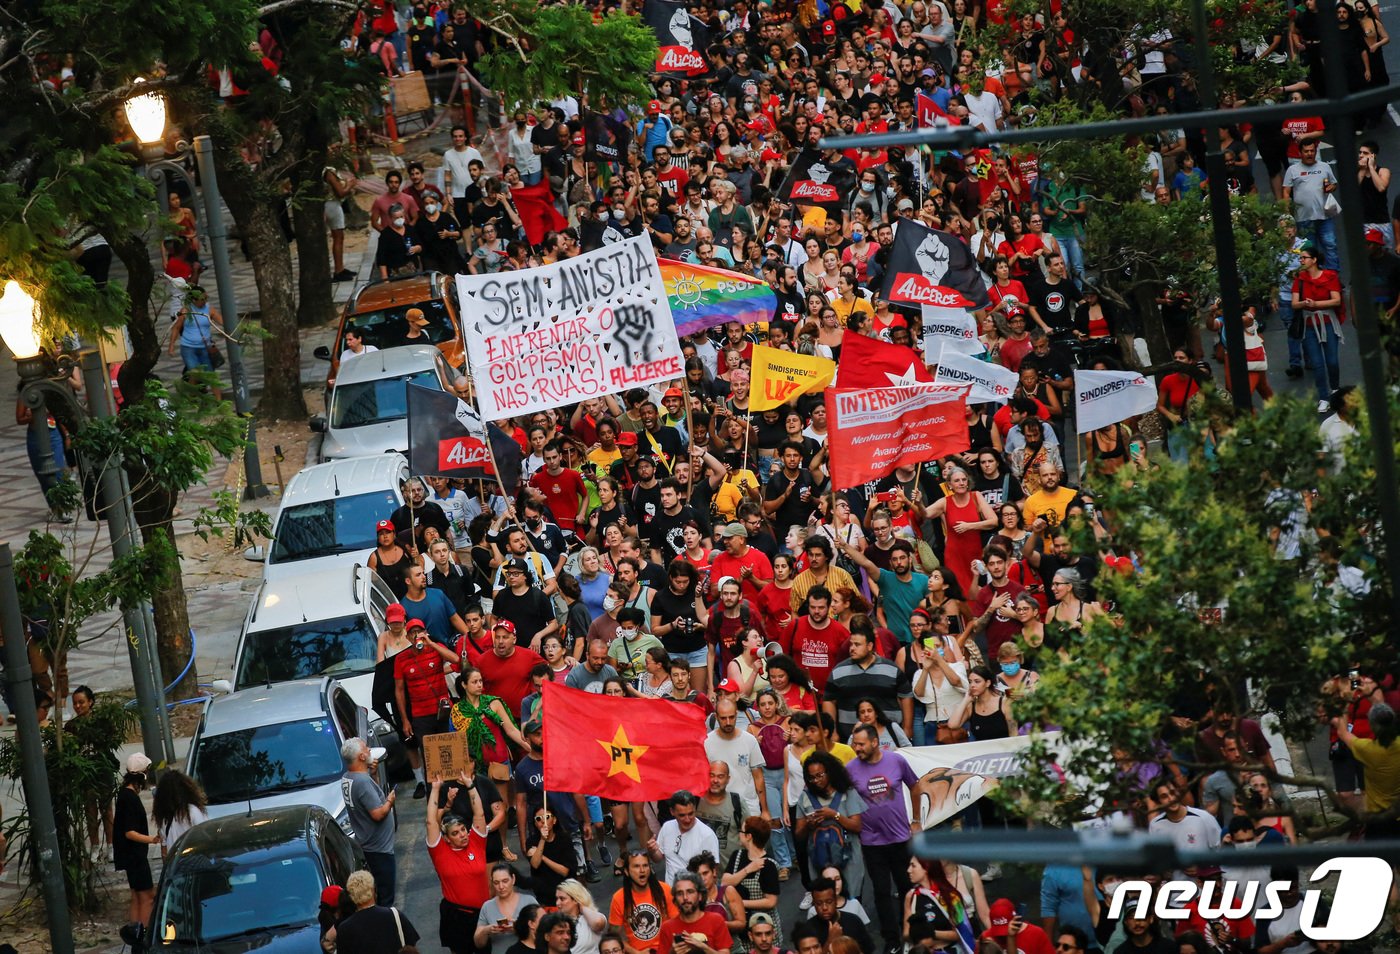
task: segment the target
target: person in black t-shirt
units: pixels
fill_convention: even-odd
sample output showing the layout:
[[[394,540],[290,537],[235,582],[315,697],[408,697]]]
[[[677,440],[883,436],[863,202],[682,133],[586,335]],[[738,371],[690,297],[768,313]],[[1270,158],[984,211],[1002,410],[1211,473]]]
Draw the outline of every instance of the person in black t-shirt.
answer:
[[[1052,252],[1046,259],[1047,275],[1043,280],[1030,282],[1028,292],[1038,313],[1054,334],[1067,333],[1072,330],[1075,307],[1082,296],[1079,290],[1067,276],[1064,260],[1061,254]]]
[[[778,449],[782,468],[771,476],[765,489],[763,509],[773,524],[784,533],[792,526],[805,526],[816,506],[816,487],[809,471],[802,469],[802,452],[799,446],[790,442],[783,442]]]
[[[665,566],[685,551],[684,530],[687,525],[694,524],[698,530],[704,527],[702,520],[694,508],[684,502],[681,486],[673,477],[660,482],[659,491],[660,509],[650,525],[649,534],[652,560]],[[704,544],[708,549],[709,545],[707,540]]]
[[[421,936],[406,914],[390,907],[376,905],[373,877],[366,871],[356,871],[348,877],[346,891],[357,910],[335,926],[334,950],[341,954],[377,954],[414,947]]]

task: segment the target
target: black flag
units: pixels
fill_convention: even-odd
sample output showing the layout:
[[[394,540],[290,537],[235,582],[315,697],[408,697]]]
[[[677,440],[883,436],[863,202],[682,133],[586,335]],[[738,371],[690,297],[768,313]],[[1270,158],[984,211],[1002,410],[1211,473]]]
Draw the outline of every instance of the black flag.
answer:
[[[882,296],[893,303],[961,308],[986,307],[991,303],[968,246],[949,233],[932,229],[908,219],[898,221],[895,238],[889,253]]]
[[[711,71],[706,52],[710,44],[709,29],[703,22],[690,15],[686,4],[667,0],[645,0],[642,18],[657,36],[658,48],[655,72],[667,78],[692,79],[708,76]]]
[[[518,444],[494,424],[486,424],[473,406],[447,392],[410,383],[407,386],[408,454],[412,474],[473,479],[496,480],[498,468],[507,495],[514,493],[519,482],[522,454]],[[488,432],[490,444],[489,453],[487,448]]]
[[[839,213],[843,204],[851,195],[855,182],[853,167],[847,162],[836,164],[827,162],[819,151],[805,147],[796,157],[787,176],[779,188],[778,197],[786,202],[821,206],[829,213]]]
[[[602,162],[626,162],[632,137],[632,127],[624,121],[619,121],[605,114],[588,111],[584,115],[585,159],[589,161]]]

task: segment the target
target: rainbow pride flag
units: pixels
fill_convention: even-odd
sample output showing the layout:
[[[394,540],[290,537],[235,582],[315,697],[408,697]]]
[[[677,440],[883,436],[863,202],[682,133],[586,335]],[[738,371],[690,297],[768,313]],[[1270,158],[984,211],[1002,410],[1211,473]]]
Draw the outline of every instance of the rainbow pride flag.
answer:
[[[745,325],[770,321],[776,306],[776,296],[766,283],[728,270],[661,258],[659,264],[678,335],[691,335],[733,320]]]

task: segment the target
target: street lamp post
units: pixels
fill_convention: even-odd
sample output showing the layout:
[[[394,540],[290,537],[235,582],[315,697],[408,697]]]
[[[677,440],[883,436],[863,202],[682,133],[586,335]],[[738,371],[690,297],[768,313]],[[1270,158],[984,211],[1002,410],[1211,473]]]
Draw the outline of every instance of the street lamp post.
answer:
[[[166,123],[165,98],[153,92],[127,99],[124,106],[129,125],[141,143],[147,176],[158,187],[162,210],[168,210],[165,174],[174,174],[184,182],[191,196],[202,193],[205,206],[205,220],[216,283],[236,412],[245,421],[244,500],[266,497],[269,492],[263,480],[243,353],[235,332],[238,313],[216,176],[212,158],[212,147],[207,136],[196,137],[194,148],[198,170],[203,183],[202,191],[182,164],[164,158],[163,140]],[[191,152],[189,144],[182,141],[175,146],[182,157]]]
[[[4,667],[3,677],[13,701],[17,740],[21,756],[21,779],[29,820],[33,851],[37,859],[53,954],[73,954],[74,945],[56,827],[37,712],[33,682],[13,565],[13,557],[9,543],[0,541],[0,635],[3,639]]]
[[[42,423],[50,414],[79,430],[89,416],[104,418],[113,414],[107,377],[95,348],[81,349],[76,363],[84,372],[91,413],[82,407],[67,380],[76,364],[69,354],[55,359],[41,349],[35,326],[37,305],[18,283],[10,282],[0,303],[0,335],[14,355],[21,383],[20,398],[33,412],[33,419]],[[174,759],[173,742],[161,703],[160,685],[152,632],[141,604],[122,604],[122,612],[142,730],[143,744],[147,753],[163,754],[167,764]],[[97,508],[107,521],[114,554],[118,559],[135,550],[137,527],[129,495],[123,492],[123,469],[119,455],[102,460],[85,462],[97,470],[100,492]],[[57,472],[46,434],[39,446],[39,472]]]

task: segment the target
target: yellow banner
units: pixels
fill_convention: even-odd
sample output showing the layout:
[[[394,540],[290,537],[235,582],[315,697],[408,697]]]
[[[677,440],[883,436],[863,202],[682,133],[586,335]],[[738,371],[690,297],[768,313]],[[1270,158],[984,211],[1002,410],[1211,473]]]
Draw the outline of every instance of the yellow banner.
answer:
[[[821,390],[831,384],[836,370],[836,363],[829,359],[804,355],[755,344],[752,355],[750,399],[750,408],[756,412],[778,407],[801,395]]]

